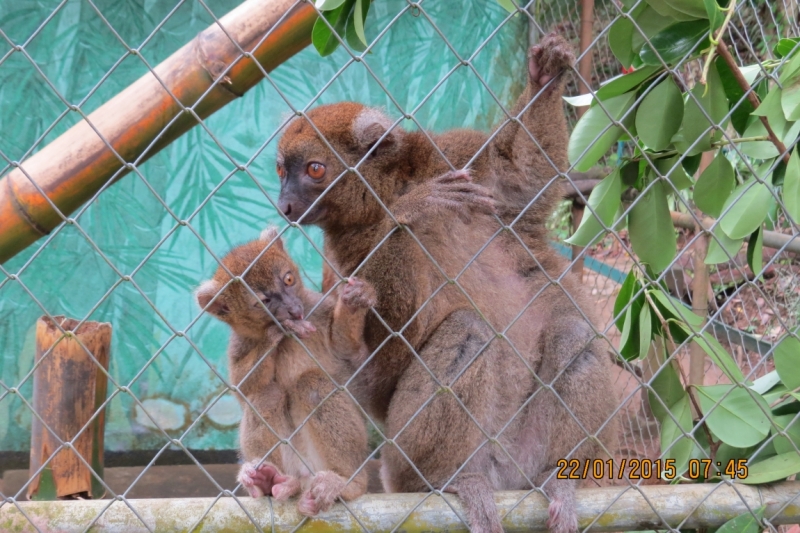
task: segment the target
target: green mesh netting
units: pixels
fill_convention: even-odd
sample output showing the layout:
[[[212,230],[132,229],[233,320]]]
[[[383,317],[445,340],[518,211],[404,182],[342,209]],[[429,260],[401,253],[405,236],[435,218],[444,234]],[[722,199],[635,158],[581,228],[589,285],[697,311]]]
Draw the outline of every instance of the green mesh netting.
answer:
[[[509,106],[525,80],[526,21],[520,16],[510,18],[494,1],[425,2],[424,13],[408,11],[405,0],[382,0],[373,4],[366,28],[371,40],[391,24],[366,61],[375,78],[363,64],[353,63],[336,76],[350,57],[343,49],[323,59],[310,47],[276,70],[268,80],[205,121],[206,129],[198,126],[143,165],[104,192],[76,217],[81,228],[64,224],[3,266],[13,274],[21,270],[20,281],[0,281],[0,381],[15,388],[31,403],[35,320],[45,312],[112,323],[114,328],[110,375],[143,403],[144,408],[109,384],[113,398],[107,411],[106,448],[111,450],[158,449],[167,442],[145,411],[189,448],[226,449],[235,447],[239,409],[230,393],[216,400],[225,387],[214,371],[226,376],[227,328],[204,315],[186,332],[192,342],[172,334],[186,329],[199,313],[192,296],[193,289],[217,268],[213,254],[221,255],[234,245],[255,238],[268,223],[283,224],[274,207],[280,189],[273,164],[279,125],[291,109],[284,99],[303,109],[333,79],[313,105],[351,99],[385,108],[393,117],[412,111],[422,126],[437,131],[458,127],[488,129],[502,117],[501,107],[473,70],[463,65],[436,87],[459,62],[433,24],[463,58],[478,52],[472,65],[500,102]],[[89,113],[148,71],[140,57],[126,56],[122,39],[154,67],[214,21],[201,3],[154,0],[98,0],[94,2],[107,23],[87,1],[69,0],[59,9],[56,0],[0,2],[0,28],[14,44],[24,45],[24,54],[0,37],[0,149],[6,158],[19,161],[49,143],[81,118],[60,97]],[[32,412],[18,397],[0,390],[0,451],[28,450]],[[290,231],[286,238],[289,252],[304,269],[309,282],[318,287],[323,260],[300,231]],[[240,3],[232,0],[205,1],[218,18]],[[186,219],[207,244],[208,250],[189,227],[179,226],[174,217]],[[321,248],[320,232],[308,228],[308,233]],[[124,275],[133,274],[133,282],[122,281],[115,268]],[[237,164],[248,164],[249,172],[235,171]],[[10,168],[0,159],[0,173]]]

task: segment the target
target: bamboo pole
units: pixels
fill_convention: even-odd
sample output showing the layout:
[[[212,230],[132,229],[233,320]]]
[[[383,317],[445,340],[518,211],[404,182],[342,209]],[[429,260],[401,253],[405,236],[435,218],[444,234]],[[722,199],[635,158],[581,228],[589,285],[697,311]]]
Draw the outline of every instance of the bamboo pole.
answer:
[[[452,512],[451,505],[463,516],[463,509],[455,496],[430,496],[417,507],[426,494],[369,494],[347,504],[350,512],[340,504],[295,528],[303,521],[296,509],[296,501],[280,502],[265,499],[233,498],[154,499],[117,501],[92,500],[65,502],[17,502],[0,506],[0,530],[22,533],[40,531],[79,532],[94,520],[93,532],[192,531],[217,532],[228,531],[247,532],[260,530],[265,531],[309,533],[315,531],[362,532],[363,528],[354,516],[370,531],[381,532],[394,530],[466,532],[465,524]],[[580,530],[590,526],[590,531],[603,532],[679,528],[717,527],[732,518],[766,504],[764,518],[774,525],[796,523],[800,518],[800,482],[783,482],[767,486],[712,484],[660,485],[579,489],[577,496],[577,511]],[[496,492],[495,497],[506,532],[546,531],[548,501],[540,493],[514,492]]]
[[[205,118],[243,94],[263,78],[263,74],[256,61],[267,71],[271,71],[310,43],[310,33],[317,14],[311,3],[294,0],[247,0],[201,33],[186,45],[30,158],[20,163],[0,181],[0,263],[4,262],[53,229],[111,180],[117,180],[131,169],[126,164],[145,161],[198,123],[196,118],[183,107],[191,108],[201,118]],[[231,39],[235,40],[248,55],[244,57]]]
[[[79,321],[61,316],[51,317],[42,316],[36,323],[36,367],[33,380],[33,407],[37,415],[32,418],[30,461],[31,481],[27,490],[27,498],[37,497],[41,499],[100,498],[104,493],[102,485],[93,478],[92,468],[99,477],[103,475],[104,427],[104,409],[99,409],[106,399],[107,377],[98,364],[104,369],[108,368],[112,328],[109,323],[85,322],[77,328]],[[70,443],[68,448],[62,448],[61,442]],[[40,468],[49,458],[50,460],[40,473]]]

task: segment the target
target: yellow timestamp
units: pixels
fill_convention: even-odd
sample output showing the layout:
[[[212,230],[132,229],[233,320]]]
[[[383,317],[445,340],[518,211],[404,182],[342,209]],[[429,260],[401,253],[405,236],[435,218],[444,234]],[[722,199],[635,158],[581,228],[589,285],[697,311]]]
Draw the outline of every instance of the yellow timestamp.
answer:
[[[709,459],[690,459],[686,474],[689,479],[708,479],[711,477],[721,477],[723,474],[732,479],[745,479],[748,475],[747,459],[730,459],[724,462],[716,461]]]
[[[597,459],[591,460],[561,459],[557,461],[557,470],[556,477],[560,479],[573,479],[578,480],[590,478],[599,479],[622,479],[626,477],[631,480],[659,479],[668,480],[673,480],[681,474],[678,470],[674,459],[657,460],[645,459],[623,459],[619,462]],[[723,474],[733,479],[745,479],[748,474],[747,459],[731,459],[725,462],[713,461],[709,459],[691,459],[686,466],[685,476],[691,479],[708,479],[712,477],[721,477]]]
[[[618,464],[609,459],[604,461],[599,459],[581,461],[577,459],[568,460],[560,458],[557,462],[558,471],[556,475],[557,479],[585,479],[589,478],[600,479],[614,479],[616,474],[616,479],[622,479],[626,477],[632,480],[649,479],[653,478],[670,480],[675,479],[678,473],[674,459],[659,460],[641,459],[622,459]]]

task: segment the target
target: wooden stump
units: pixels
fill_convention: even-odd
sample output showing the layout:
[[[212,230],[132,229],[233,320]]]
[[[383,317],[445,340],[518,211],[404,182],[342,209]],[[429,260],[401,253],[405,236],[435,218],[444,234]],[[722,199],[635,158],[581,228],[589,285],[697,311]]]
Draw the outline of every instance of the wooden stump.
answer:
[[[31,481],[27,493],[28,499],[50,499],[99,498],[104,495],[103,486],[92,476],[92,468],[101,478],[103,471],[104,408],[94,416],[107,397],[107,377],[98,365],[108,368],[112,327],[109,323],[85,322],[75,331],[79,321],[61,316],[51,318],[42,316],[36,323],[36,366],[33,383],[33,406],[36,412],[33,416],[30,467]],[[52,455],[53,457],[39,474],[33,476]],[[72,444],[59,450],[60,441]]]

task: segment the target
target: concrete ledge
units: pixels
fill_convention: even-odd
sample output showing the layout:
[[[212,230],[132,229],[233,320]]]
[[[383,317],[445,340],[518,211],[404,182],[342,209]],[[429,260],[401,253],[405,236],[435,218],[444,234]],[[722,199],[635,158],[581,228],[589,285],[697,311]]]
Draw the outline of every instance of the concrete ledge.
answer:
[[[91,523],[91,532],[185,531],[273,531],[282,532],[343,531],[392,531],[402,522],[401,531],[468,531],[453,509],[463,516],[461,507],[455,497],[418,494],[394,494],[390,495],[368,495],[348,504],[349,511],[341,504],[314,519],[305,519],[297,513],[294,501],[281,503],[268,499],[235,498],[157,499],[110,501],[3,502],[0,506],[0,532],[84,532]],[[764,518],[774,525],[800,522],[800,482],[784,482],[760,487],[736,484],[653,485],[634,488],[615,487],[578,490],[578,514],[581,529],[591,526],[591,531],[626,531],[677,528],[717,527],[733,517],[766,504]],[[497,492],[495,498],[501,513],[506,532],[545,531],[547,500],[539,493],[514,492]]]

